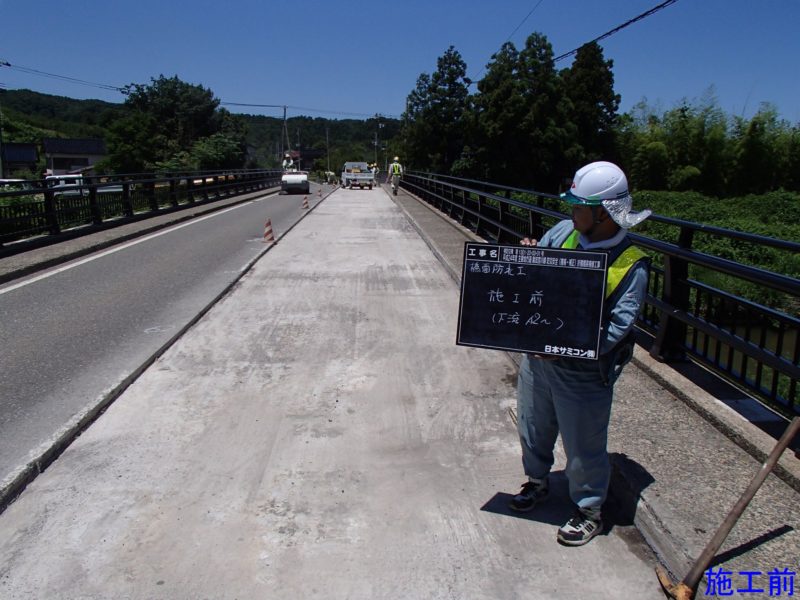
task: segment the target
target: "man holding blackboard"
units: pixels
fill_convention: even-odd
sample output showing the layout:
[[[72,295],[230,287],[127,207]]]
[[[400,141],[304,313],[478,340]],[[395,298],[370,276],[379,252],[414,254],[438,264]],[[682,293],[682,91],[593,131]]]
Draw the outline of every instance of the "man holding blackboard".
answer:
[[[585,250],[607,253],[606,299],[604,305],[599,356],[599,360],[524,354],[518,378],[518,427],[522,449],[522,462],[528,480],[510,502],[511,509],[522,512],[532,510],[549,492],[548,475],[554,461],[553,451],[559,432],[567,457],[566,473],[569,483],[570,497],[577,507],[575,514],[557,531],[557,540],[562,544],[575,546],[585,544],[602,531],[601,507],[606,498],[610,477],[610,465],[607,450],[607,437],[614,383],[633,353],[633,327],[644,301],[647,288],[649,259],[630,243],[626,230],[647,218],[651,211],[631,212],[632,202],[624,172],[612,163],[601,161],[587,165],[577,171],[570,190],[560,197],[572,206],[572,219],[559,222],[538,240],[522,239],[522,245]]]

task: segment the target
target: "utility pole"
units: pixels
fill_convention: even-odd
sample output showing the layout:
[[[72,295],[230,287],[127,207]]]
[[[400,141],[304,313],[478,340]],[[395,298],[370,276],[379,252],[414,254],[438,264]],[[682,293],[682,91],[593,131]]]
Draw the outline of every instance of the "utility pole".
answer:
[[[0,178],[2,178],[6,175],[4,173],[3,154],[3,119],[2,108],[0,105]],[[0,83],[0,90],[4,89],[5,85],[6,84]],[[4,64],[1,60],[0,65]]]
[[[325,128],[326,136],[326,143],[327,165],[327,171],[330,172],[330,161],[329,140],[329,129],[327,123]]]
[[[3,152],[3,119],[2,108],[0,105],[0,178],[4,177]],[[0,83],[0,89],[4,89],[4,84]]]
[[[374,136],[374,162],[377,166],[378,162],[378,158],[379,136],[379,130],[385,126],[380,121],[380,114],[376,113],[375,116],[377,122],[376,126],[376,130]]]
[[[0,178],[4,178],[3,152],[3,139],[2,135],[3,131],[3,120],[2,109],[0,106]],[[8,67],[12,66],[6,61],[0,59],[0,67],[4,66]],[[5,84],[0,83],[0,89],[4,89]]]
[[[379,122],[378,127],[378,131],[385,127],[385,124]],[[384,152],[384,156],[385,154],[386,146],[386,142],[382,142],[382,148],[381,148]],[[384,169],[388,171],[388,166]],[[386,161],[386,156],[385,158],[385,163]]]
[[[288,133],[287,118],[287,106],[283,104],[283,131],[281,135],[281,159],[282,161],[285,154],[290,148],[291,146],[289,139]],[[284,150],[283,144],[285,138],[286,144],[286,150]]]

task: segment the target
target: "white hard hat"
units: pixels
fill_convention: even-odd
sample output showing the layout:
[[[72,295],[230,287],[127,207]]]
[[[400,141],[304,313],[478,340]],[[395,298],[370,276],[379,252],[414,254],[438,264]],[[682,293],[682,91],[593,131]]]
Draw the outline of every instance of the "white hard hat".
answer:
[[[398,155],[397,157],[396,155],[393,160],[396,161],[400,160],[399,159]]]
[[[564,200],[575,205],[603,206],[615,222],[622,228],[630,228],[641,222],[651,215],[651,211],[647,209],[636,213],[632,212],[632,198],[629,192],[627,179],[622,169],[612,163],[604,161],[597,161],[584,166],[576,172],[570,190],[560,196]]]

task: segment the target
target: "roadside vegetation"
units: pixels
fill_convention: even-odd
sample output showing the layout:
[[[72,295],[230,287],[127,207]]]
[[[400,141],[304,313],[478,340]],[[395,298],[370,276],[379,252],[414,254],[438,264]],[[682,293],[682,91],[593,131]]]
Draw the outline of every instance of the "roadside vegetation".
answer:
[[[4,142],[41,142],[43,137],[103,137],[111,154],[99,167],[100,173],[120,173],[239,168],[278,168],[284,149],[300,150],[310,158],[302,166],[310,172],[337,171],[346,160],[378,161],[380,167],[396,153],[408,169],[453,175],[548,193],[562,192],[576,168],[592,160],[608,159],[621,164],[628,174],[637,207],[649,207],[659,214],[790,240],[800,239],[793,214],[800,202],[800,125],[781,120],[773,106],[765,104],[749,119],[724,114],[710,89],[701,99],[688,100],[662,111],[643,100],[627,113],[619,114],[620,97],[614,90],[613,61],[604,59],[602,48],[594,42],[581,47],[570,67],[558,70],[547,37],[533,32],[519,50],[508,41],[490,59],[477,83],[467,79],[467,65],[452,46],[436,61],[436,71],[420,74],[406,101],[407,110],[399,120],[376,115],[370,119],[283,118],[229,113],[210,89],[162,76],[146,84],[130,84],[122,104],[50,96],[25,90],[0,90]],[[751,261],[742,249],[730,248],[733,260]],[[44,164],[17,177],[40,178]],[[797,274],[797,265],[790,261],[779,269],[788,274]]]
[[[400,149],[395,147],[400,121],[383,117],[335,120],[302,116],[288,118],[284,127],[283,118],[229,113],[209,89],[162,76],[147,85],[130,84],[125,103],[117,104],[93,100],[78,100],[36,93],[28,90],[0,90],[0,106],[3,112],[3,141],[33,143],[40,147],[40,163],[28,172],[15,173],[15,177],[39,179],[45,168],[41,140],[50,137],[105,139],[110,155],[98,168],[101,173],[126,173],[187,170],[208,170],[234,168],[278,168],[282,160],[282,150],[296,150],[314,157],[301,165],[307,170],[323,172],[329,168],[336,173],[347,160],[377,161],[383,166]],[[378,130],[380,135],[377,151],[374,141]]]
[[[409,167],[553,194],[565,190],[577,168],[594,160],[610,160],[623,166],[628,175],[636,208],[651,208],[656,214],[787,240],[800,241],[800,227],[795,216],[800,203],[800,125],[780,119],[774,107],[764,103],[751,119],[724,114],[710,89],[700,100],[685,100],[669,110],[659,110],[642,100],[629,113],[619,114],[620,97],[614,92],[613,61],[605,59],[600,46],[592,42],[579,49],[571,66],[557,71],[550,43],[544,35],[534,32],[520,49],[506,42],[485,67],[483,78],[475,84],[467,78],[467,66],[454,46],[437,59],[435,72],[421,74],[408,98],[408,110],[402,117],[401,144]],[[735,243],[699,235],[693,247],[722,257],[800,278],[800,260],[796,254]],[[636,232],[667,239],[676,231],[647,220]],[[758,297],[758,290],[748,290],[748,297]]]

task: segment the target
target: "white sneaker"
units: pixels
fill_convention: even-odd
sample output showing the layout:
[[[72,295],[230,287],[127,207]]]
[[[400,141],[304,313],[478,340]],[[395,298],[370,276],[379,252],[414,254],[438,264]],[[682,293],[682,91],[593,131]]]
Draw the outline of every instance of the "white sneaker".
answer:
[[[599,512],[595,514],[590,515],[583,511],[578,509],[572,518],[564,525],[560,527],[557,533],[557,540],[564,545],[574,546],[578,546],[586,544],[603,530],[603,524]]]

